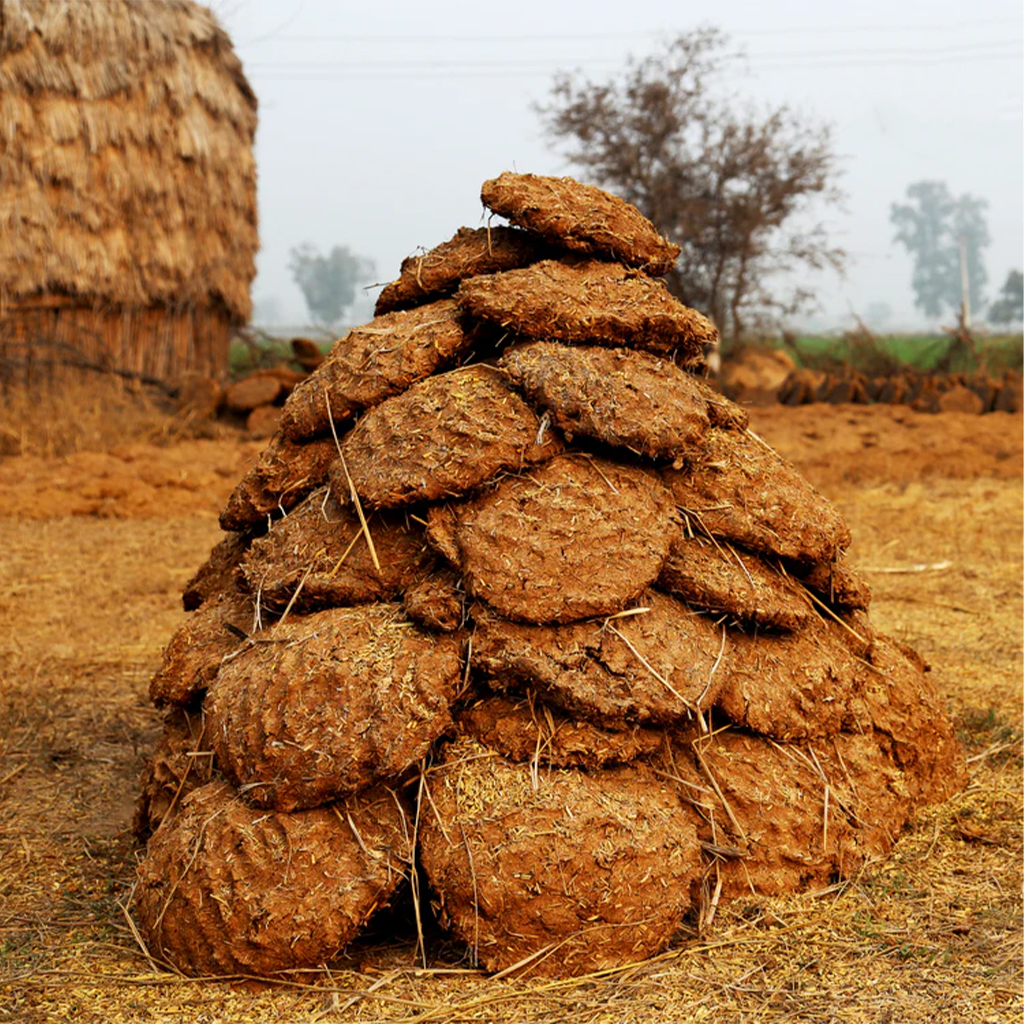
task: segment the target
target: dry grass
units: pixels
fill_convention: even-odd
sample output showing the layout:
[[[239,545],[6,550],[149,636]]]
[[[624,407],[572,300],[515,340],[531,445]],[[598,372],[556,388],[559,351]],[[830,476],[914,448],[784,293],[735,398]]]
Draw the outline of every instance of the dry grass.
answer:
[[[135,854],[127,834],[140,757],[153,743],[158,722],[145,693],[162,645],[182,616],[176,594],[219,534],[209,512],[177,518],[3,520],[0,576],[0,1022],[325,1021],[660,1022],[1009,1022],[1021,1018],[1021,729],[1021,478],[965,478],[963,462],[951,468],[957,477],[910,473],[911,462],[887,456],[884,475],[858,485],[836,473],[818,482],[843,510],[853,530],[852,566],[951,565],[923,573],[875,573],[872,617],[880,627],[916,645],[934,665],[935,681],[952,706],[971,759],[969,789],[947,804],[918,813],[889,859],[845,886],[816,895],[739,901],[719,907],[710,934],[681,933],[673,950],[647,963],[568,982],[488,979],[469,969],[467,953],[428,934],[432,968],[418,968],[415,927],[401,921],[327,970],[263,991],[158,973],[141,952],[121,908],[133,879]],[[760,425],[768,440],[799,462],[800,451]],[[226,458],[222,450],[189,443],[190,456]],[[914,436],[939,429],[943,417],[923,417]],[[1019,445],[1020,418],[1005,418],[1006,435]],[[182,449],[152,449],[154,465]]]
[[[163,446],[190,438],[223,436],[231,430],[208,420],[199,420],[189,413],[173,414],[171,403],[148,390],[112,379],[86,378],[79,382],[69,381],[52,388],[30,389],[15,387],[0,391],[0,456],[21,456],[60,457],[83,451],[105,451],[129,441]]]

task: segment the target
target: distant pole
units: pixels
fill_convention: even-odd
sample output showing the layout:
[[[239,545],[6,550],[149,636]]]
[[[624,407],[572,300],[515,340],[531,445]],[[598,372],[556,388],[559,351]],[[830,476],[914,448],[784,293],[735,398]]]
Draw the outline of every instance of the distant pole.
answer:
[[[968,329],[970,325],[970,288],[967,264],[966,236],[961,235],[959,239],[961,286],[962,295],[961,310],[961,325],[964,330]]]

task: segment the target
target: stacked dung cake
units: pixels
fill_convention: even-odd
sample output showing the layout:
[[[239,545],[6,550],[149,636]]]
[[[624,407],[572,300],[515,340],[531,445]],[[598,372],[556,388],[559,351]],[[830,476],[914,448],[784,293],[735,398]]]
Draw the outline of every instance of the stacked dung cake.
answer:
[[[146,772],[136,827],[147,841],[133,907],[151,953],[187,973],[272,976],[329,962],[382,906],[411,900],[423,872],[435,915],[481,967],[574,975],[641,959],[664,949],[687,916],[705,923],[716,905],[746,893],[777,894],[825,886],[889,850],[914,807],[944,799],[965,783],[963,756],[921,658],[871,626],[868,589],[843,559],[851,535],[838,512],[747,426],[746,413],[708,387],[699,373],[716,328],[672,296],[659,279],[679,253],[630,205],[572,179],[505,174],[483,185],[482,201],[509,225],[460,230],[449,242],[404,262],[399,279],[382,291],[373,322],[351,331],[288,397],[277,433],[220,514],[225,536],[184,591],[189,618],[170,642],[150,694],[167,711],[163,736]]]

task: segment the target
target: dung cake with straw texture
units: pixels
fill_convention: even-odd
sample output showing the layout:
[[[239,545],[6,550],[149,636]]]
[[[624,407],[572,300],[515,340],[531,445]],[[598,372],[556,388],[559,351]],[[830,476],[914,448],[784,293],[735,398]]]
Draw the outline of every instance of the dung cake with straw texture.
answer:
[[[823,887],[887,853],[915,807],[945,799],[965,783],[964,757],[921,659],[871,625],[868,590],[845,559],[851,535],[840,513],[748,427],[745,411],[716,393],[699,374],[705,344],[717,336],[713,324],[680,303],[659,280],[676,252],[632,207],[571,180],[505,175],[485,185],[482,199],[514,226],[462,232],[404,269],[369,326],[352,330],[289,396],[279,430],[221,514],[228,534],[187,588],[191,616],[155,676],[153,697],[169,707],[166,732],[143,786],[139,833],[152,831],[135,900],[141,935],[182,971],[276,975],[324,964],[388,901],[411,901],[418,920],[433,912],[472,965],[495,971],[569,976],[618,966],[662,951],[688,922],[707,929],[721,900]],[[288,871],[284,906],[267,885],[281,839],[308,829],[316,859]],[[202,777],[182,774],[189,755],[204,757]],[[224,905],[208,906],[199,895],[213,886]]]

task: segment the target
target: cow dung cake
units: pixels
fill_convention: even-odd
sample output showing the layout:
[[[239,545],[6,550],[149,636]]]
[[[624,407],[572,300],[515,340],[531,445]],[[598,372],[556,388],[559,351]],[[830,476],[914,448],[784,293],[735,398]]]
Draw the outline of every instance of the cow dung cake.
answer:
[[[507,224],[468,229],[403,263],[398,280],[384,289],[372,323],[352,329],[286,398],[276,432],[219,515],[225,534],[184,588],[185,622],[171,638],[150,689],[165,724],[143,776],[135,831],[145,844],[132,909],[150,953],[187,975],[286,978],[327,965],[388,905],[433,917],[449,938],[433,952],[488,971],[568,977],[617,967],[664,951],[688,919],[707,920],[708,902],[821,889],[886,855],[916,807],[945,800],[966,783],[964,756],[921,657],[871,624],[869,590],[845,557],[852,537],[840,513],[749,427],[746,413],[706,383],[701,365],[718,332],[705,315],[680,303],[661,282],[679,249],[620,198],[570,179],[506,173],[482,186],[482,202]]]

